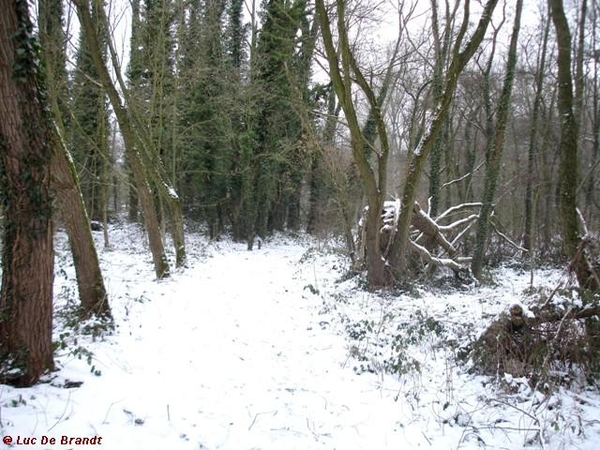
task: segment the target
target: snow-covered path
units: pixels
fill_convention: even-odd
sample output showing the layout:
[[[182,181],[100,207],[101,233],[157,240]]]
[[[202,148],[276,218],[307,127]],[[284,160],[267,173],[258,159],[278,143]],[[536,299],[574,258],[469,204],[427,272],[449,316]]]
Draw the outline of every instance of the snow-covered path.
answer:
[[[164,281],[156,282],[141,232],[129,227],[117,235],[115,249],[99,252],[117,328],[115,333],[99,340],[64,329],[64,303],[77,304],[73,269],[64,235],[59,241],[55,284],[58,310],[55,338],[67,344],[55,357],[61,370],[48,382],[24,390],[0,385],[0,437],[14,439],[9,448],[77,450],[99,446],[60,444],[62,439],[97,436],[106,450],[286,450],[489,449],[518,450],[527,448],[596,450],[600,435],[598,394],[560,391],[549,396],[531,392],[526,379],[511,379],[509,390],[496,389],[489,379],[469,374],[463,364],[457,364],[447,342],[469,341],[495,315],[517,299],[529,282],[529,275],[504,270],[501,285],[445,292],[430,290],[394,297],[365,292],[354,278],[338,285],[340,257],[308,249],[316,243],[280,237],[258,251],[248,252],[243,244],[209,243],[199,235],[192,235],[188,243],[190,266]],[[403,376],[353,372],[353,365],[381,363],[383,357],[400,357],[402,364],[418,361],[419,370],[405,370]],[[396,335],[405,338],[405,348],[390,350],[390,340]],[[439,323],[445,333],[437,340],[426,326]],[[363,360],[351,359],[349,345],[356,345]],[[18,445],[18,439],[37,439],[36,445]],[[352,337],[354,331],[364,331],[367,322],[371,332]],[[40,445],[43,438],[57,440],[54,445]]]
[[[304,251],[298,245],[247,252],[241,244],[235,251],[217,252],[170,280],[136,285],[122,281],[119,286],[112,285],[113,294],[126,295],[132,300],[115,314],[128,314],[127,321],[119,321],[118,346],[101,346],[95,351],[95,364],[103,373],[72,393],[68,401],[68,420],[60,420],[53,431],[59,434],[73,432],[120,437],[118,442],[106,442],[107,448],[256,449],[337,449],[397,448],[398,436],[392,437],[399,414],[391,395],[381,396],[382,388],[375,377],[358,376],[344,364],[349,354],[344,339],[332,332],[319,314],[321,299],[309,291],[307,284],[319,285],[317,269],[309,264],[298,265]]]

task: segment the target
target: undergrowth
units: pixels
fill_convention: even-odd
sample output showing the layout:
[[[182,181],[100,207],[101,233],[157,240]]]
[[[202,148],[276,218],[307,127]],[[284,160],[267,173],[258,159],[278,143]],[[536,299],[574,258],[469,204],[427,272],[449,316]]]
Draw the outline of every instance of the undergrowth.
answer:
[[[54,354],[58,363],[62,358],[84,360],[89,367],[92,374],[99,376],[103,373],[98,368],[94,354],[89,348],[90,344],[98,340],[103,340],[107,336],[112,334],[114,330],[114,323],[111,318],[98,317],[94,316],[83,319],[81,309],[76,300],[77,298],[76,288],[64,286],[57,296],[58,302],[61,306],[57,307],[54,314],[55,330],[61,330],[53,339]]]

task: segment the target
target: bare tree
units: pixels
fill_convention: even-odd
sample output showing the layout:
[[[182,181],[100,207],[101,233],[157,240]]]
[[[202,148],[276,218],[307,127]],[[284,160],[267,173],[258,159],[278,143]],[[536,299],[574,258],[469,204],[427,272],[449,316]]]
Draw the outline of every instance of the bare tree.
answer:
[[[444,74],[448,60],[448,52],[452,33],[452,29],[459,3],[457,1],[451,11],[449,2],[445,2],[445,25],[443,30],[440,25],[439,14],[439,6],[437,0],[430,0],[431,8],[431,14],[434,58],[432,84],[433,107],[436,107],[442,99],[443,89]],[[442,153],[445,148],[449,147],[448,142],[448,134],[450,123],[449,117],[447,117],[442,130],[435,138],[430,158],[429,195],[431,199],[431,207],[430,214],[435,217],[438,213],[438,207],[440,200],[440,182]]]
[[[493,209],[493,205],[500,168],[501,159],[504,148],[506,131],[509,115],[511,96],[517,60],[517,47],[523,3],[523,0],[517,0],[514,23],[507,57],[506,72],[496,112],[496,123],[493,138],[486,155],[486,175],[481,212],[478,219],[477,236],[471,269],[475,277],[479,278],[482,271],[489,226],[488,222]]]
[[[470,0],[465,0],[463,11],[463,20],[452,49],[451,60],[445,79],[443,91],[439,104],[433,113],[425,134],[419,143],[410,161],[401,201],[402,207],[397,226],[398,230],[391,249],[389,263],[392,269],[400,274],[406,272],[406,257],[410,246],[409,232],[411,224],[413,210],[412,206],[416,199],[418,183],[422,173],[424,165],[433,147],[436,137],[443,129],[457,85],[459,76],[468,62],[472,57],[484,38],[487,28],[498,0],[488,0],[481,15],[478,25],[467,43],[463,43],[469,25],[470,15]]]
[[[53,142],[53,152],[51,160],[52,188],[58,202],[60,215],[65,223],[73,256],[80,299],[82,316],[87,317],[91,315],[107,318],[111,316],[107,294],[94,242],[92,237],[89,220],[78,181],[77,172],[64,141],[65,132],[59,96],[65,95],[66,79],[65,67],[59,64],[65,61],[62,45],[64,41],[61,19],[62,15],[60,1],[57,3],[50,0],[40,0],[39,5],[39,24],[49,101],[56,125]]]
[[[548,17],[543,26],[542,41],[538,58],[535,82],[535,91],[532,110],[531,123],[528,148],[526,192],[525,201],[525,226],[523,240],[523,247],[529,251],[533,251],[534,245],[534,229],[533,225],[535,216],[533,183],[534,173],[535,155],[538,142],[540,111],[542,100],[548,42],[548,38],[550,26],[550,21]]]
[[[157,278],[161,279],[169,276],[169,266],[165,252],[160,231],[159,222],[153,196],[150,190],[148,171],[140,147],[141,141],[138,135],[136,138],[135,125],[128,110],[123,104],[119,94],[111,78],[107,67],[103,59],[97,32],[91,17],[90,8],[97,8],[101,18],[105,18],[102,0],[92,0],[92,4],[87,0],[71,0],[77,9],[81,25],[83,27],[94,63],[99,73],[101,83],[106,91],[115,113],[123,137],[127,155],[134,178],[138,196],[144,219]]]
[[[316,0],[316,11],[321,28],[324,46],[329,66],[329,70],[334,89],[342,107],[349,129],[353,159],[355,163],[367,197],[368,211],[365,233],[367,269],[367,279],[372,286],[383,286],[389,284],[391,280],[386,269],[380,242],[381,214],[386,193],[387,173],[387,166],[389,154],[389,146],[387,130],[384,119],[383,104],[387,91],[392,83],[394,62],[399,43],[398,39],[394,55],[390,60],[380,92],[376,94],[373,87],[367,80],[358,64],[349,40],[347,25],[346,6],[344,0],[336,0],[338,49],[335,47],[329,15],[324,0]],[[361,128],[353,95],[353,87],[355,83],[366,97],[370,113],[365,128]],[[369,156],[372,151],[375,155],[376,164],[372,165]],[[375,137],[379,137],[379,148],[375,149],[374,145]]]

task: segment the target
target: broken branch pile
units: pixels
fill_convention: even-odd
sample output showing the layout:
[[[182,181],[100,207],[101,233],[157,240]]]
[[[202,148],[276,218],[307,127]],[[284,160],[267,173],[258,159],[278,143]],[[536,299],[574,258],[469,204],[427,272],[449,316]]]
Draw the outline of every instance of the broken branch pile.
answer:
[[[411,224],[412,230],[409,248],[412,254],[417,257],[426,265],[448,268],[457,273],[466,269],[465,264],[469,264],[472,258],[459,256],[458,248],[460,241],[478,217],[478,214],[472,211],[481,208],[481,203],[466,203],[450,208],[438,217],[434,219],[415,202],[413,206],[413,211]],[[391,246],[396,235],[397,225],[400,212],[400,204],[399,200],[385,202],[382,213],[381,242],[381,247],[384,258],[388,256]],[[366,254],[366,225],[368,207],[364,208],[359,225],[359,255],[363,261]]]

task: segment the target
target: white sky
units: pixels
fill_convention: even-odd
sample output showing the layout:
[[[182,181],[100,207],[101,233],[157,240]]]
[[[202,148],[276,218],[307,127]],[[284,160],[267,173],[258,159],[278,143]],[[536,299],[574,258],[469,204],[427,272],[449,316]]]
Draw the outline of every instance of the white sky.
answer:
[[[380,52],[384,52],[396,39],[398,32],[398,2],[394,0],[377,0],[369,2],[377,5],[377,10],[381,12],[376,23],[372,23],[361,30],[362,35],[361,40],[371,46],[371,54],[375,55]],[[122,71],[126,69],[129,57],[129,48],[131,29],[131,12],[129,0],[107,0],[107,9],[110,19],[115,46],[119,55]],[[418,32],[430,22],[430,2],[422,0],[405,1],[404,11],[408,11],[414,3],[415,10],[408,26],[411,33]],[[73,56],[77,47],[79,35],[79,26],[74,8],[71,2],[67,0],[65,17],[70,37],[69,44],[70,63],[74,64]],[[525,26],[538,23],[539,13],[543,0],[526,1],[522,24]],[[471,10],[472,22],[477,22],[481,8],[479,1],[472,1]],[[510,13],[514,8],[512,1],[507,0],[509,14],[504,28],[507,36],[512,26],[512,17]],[[256,0],[246,0],[246,7],[245,11],[246,19],[249,23],[253,1],[259,6],[260,1]],[[496,8],[496,22],[499,21],[503,0]],[[440,7],[440,17],[443,13],[443,1]]]

